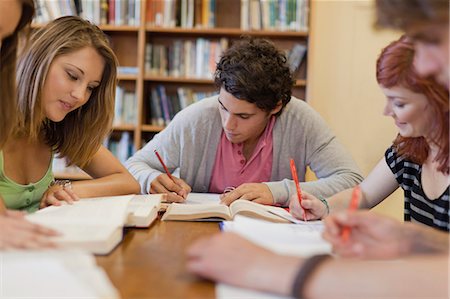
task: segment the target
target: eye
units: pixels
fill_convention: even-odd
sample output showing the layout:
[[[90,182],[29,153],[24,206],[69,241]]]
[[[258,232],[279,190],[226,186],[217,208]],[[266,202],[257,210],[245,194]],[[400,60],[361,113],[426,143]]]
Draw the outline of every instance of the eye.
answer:
[[[248,119],[251,117],[248,115],[240,115],[238,116],[242,119]]]
[[[75,81],[79,78],[78,77],[70,72],[67,72],[68,77],[72,80]]]
[[[402,108],[406,105],[403,103],[398,103],[394,102],[394,105],[399,108]]]
[[[89,92],[91,92],[96,89],[97,86],[88,86],[87,88]]]

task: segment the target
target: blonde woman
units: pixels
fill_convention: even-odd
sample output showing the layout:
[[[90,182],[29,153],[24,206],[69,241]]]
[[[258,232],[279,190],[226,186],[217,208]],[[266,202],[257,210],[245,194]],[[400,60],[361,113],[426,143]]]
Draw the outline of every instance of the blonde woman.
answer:
[[[110,47],[104,33],[94,25],[77,17],[70,16],[56,19],[38,31],[32,36],[29,47],[19,61],[17,74],[19,119],[17,128],[0,153],[0,191],[8,208],[31,212],[48,205],[59,205],[61,201],[72,202],[81,197],[103,196],[135,193],[139,192],[139,185],[114,156],[100,144],[111,129],[113,114],[117,59]],[[60,184],[51,184],[54,180],[51,167],[54,154],[67,158],[70,164],[77,165],[93,177],[93,180]]]

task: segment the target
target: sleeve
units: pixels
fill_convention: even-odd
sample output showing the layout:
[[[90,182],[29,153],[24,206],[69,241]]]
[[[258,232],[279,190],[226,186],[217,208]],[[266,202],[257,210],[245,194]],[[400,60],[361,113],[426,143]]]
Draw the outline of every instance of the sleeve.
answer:
[[[183,135],[183,117],[175,117],[165,129],[156,135],[145,146],[126,161],[125,166],[139,183],[143,194],[149,193],[151,182],[158,176],[164,172],[164,169],[153,150],[157,150],[167,167],[171,173],[180,166],[180,153],[182,150],[182,144],[179,137]]]
[[[287,141],[292,152],[282,158],[288,161],[290,156],[295,158],[300,179],[300,171],[306,172],[308,166],[317,176],[318,180],[301,183],[301,188],[306,191],[316,196],[321,196],[328,197],[343,190],[350,188],[361,182],[363,178],[358,167],[350,154],[337,139],[331,131],[326,123],[318,113],[308,106],[304,105],[300,116],[287,129],[291,134]],[[296,194],[295,185],[290,176],[278,182],[271,182],[267,183],[272,193],[275,200],[275,204],[284,206],[288,205],[289,199],[292,195]],[[301,133],[298,132],[298,127],[301,127]],[[302,139],[296,136],[303,135]]]
[[[397,156],[397,153],[393,145],[386,150],[385,155],[385,160],[387,165],[394,175],[398,183],[402,186],[403,180],[403,175],[405,167],[404,166],[404,160],[401,158]]]

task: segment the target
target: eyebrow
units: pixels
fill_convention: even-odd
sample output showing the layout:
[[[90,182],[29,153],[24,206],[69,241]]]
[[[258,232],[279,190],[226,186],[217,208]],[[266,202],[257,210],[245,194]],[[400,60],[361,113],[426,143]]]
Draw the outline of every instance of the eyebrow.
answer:
[[[254,113],[248,113],[242,112],[244,113],[233,113],[234,115],[241,116],[251,116],[256,114]],[[219,96],[218,101],[223,108],[223,110],[224,108],[227,112],[228,110],[223,104],[220,99],[220,98]]]
[[[77,66],[70,63],[66,63],[69,65],[77,69],[84,75],[85,75],[85,73],[82,69]],[[91,82],[96,83],[100,84],[100,81],[96,80],[95,80]]]

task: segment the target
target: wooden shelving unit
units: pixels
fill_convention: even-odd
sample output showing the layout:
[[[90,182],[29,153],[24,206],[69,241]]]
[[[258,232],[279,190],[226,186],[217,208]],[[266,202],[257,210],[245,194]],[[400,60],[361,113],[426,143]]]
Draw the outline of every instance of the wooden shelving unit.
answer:
[[[216,24],[216,28],[181,28],[177,27],[167,28],[151,26],[146,24],[147,8],[147,2],[152,0],[143,0],[135,2],[140,4],[140,26],[126,26],[104,25],[99,26],[110,39],[111,45],[118,58],[120,66],[137,68],[137,74],[118,74],[118,85],[127,90],[132,90],[136,92],[136,106],[137,118],[134,125],[117,125],[113,127],[113,135],[118,136],[125,132],[131,133],[135,150],[141,148],[143,143],[149,140],[157,133],[164,129],[164,126],[156,125],[148,122],[150,112],[149,101],[150,89],[157,85],[164,85],[167,90],[173,92],[178,87],[185,87],[204,92],[216,91],[213,80],[204,78],[159,76],[146,73],[145,69],[146,43],[159,44],[169,44],[175,40],[195,40],[199,38],[206,38],[217,41],[221,38],[227,38],[231,44],[242,36],[252,36],[271,39],[280,49],[290,49],[296,43],[308,44],[309,31],[245,30],[241,30],[240,21],[240,14],[241,4],[240,0],[217,0],[216,7]],[[305,99],[307,81],[306,66],[307,55],[299,70],[296,74],[296,80],[293,90],[293,95],[300,98]],[[67,177],[73,174],[56,173],[62,177]],[[36,29],[43,25],[34,25]],[[87,178],[83,174],[80,178]]]

